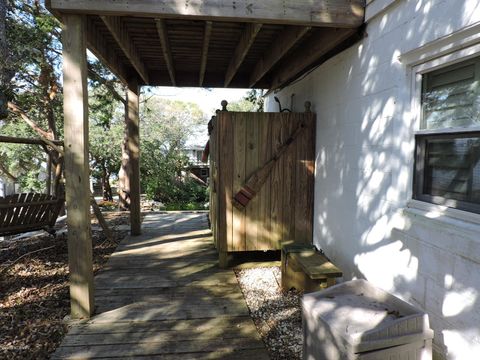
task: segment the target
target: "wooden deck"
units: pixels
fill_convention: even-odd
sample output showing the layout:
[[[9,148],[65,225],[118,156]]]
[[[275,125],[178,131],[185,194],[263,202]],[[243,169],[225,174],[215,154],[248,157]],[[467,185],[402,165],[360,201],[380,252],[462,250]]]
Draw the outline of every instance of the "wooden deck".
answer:
[[[53,355],[53,359],[133,358],[152,359],[268,359],[268,355],[252,321],[235,276],[232,270],[220,270],[217,265],[217,254],[213,246],[205,214],[181,213],[158,214],[153,213],[146,216],[142,225],[143,235],[125,239],[118,247],[103,270],[95,278],[96,315],[86,323],[73,325],[61,345]]]

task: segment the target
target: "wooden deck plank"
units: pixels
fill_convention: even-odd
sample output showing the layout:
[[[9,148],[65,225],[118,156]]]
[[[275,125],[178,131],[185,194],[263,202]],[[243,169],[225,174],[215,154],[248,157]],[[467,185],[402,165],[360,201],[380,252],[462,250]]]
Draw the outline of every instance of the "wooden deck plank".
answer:
[[[105,267],[95,278],[96,315],[88,322],[73,325],[52,358],[71,359],[117,358],[128,359],[268,359],[268,355],[253,323],[233,271],[219,269],[205,214],[157,214],[146,215],[143,236],[127,238],[122,242]]]

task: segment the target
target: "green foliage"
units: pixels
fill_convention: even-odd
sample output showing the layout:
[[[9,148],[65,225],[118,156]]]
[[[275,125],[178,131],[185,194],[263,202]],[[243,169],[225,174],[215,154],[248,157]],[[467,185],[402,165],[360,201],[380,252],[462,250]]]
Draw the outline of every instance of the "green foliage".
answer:
[[[39,1],[30,0],[18,1],[11,0],[7,2],[6,24],[6,36],[8,51],[8,56],[2,58],[1,74],[4,97],[3,101],[13,101],[28,114],[29,118],[45,131],[57,137],[62,134],[62,97],[59,79],[61,58],[60,25],[56,19],[52,17]],[[9,175],[15,176],[23,191],[45,191],[45,172],[47,156],[40,146],[32,145],[22,145],[0,144],[0,157],[3,166]],[[0,133],[6,136],[36,138],[40,137],[24,121],[19,119],[18,115],[10,113],[0,124]]]
[[[90,67],[95,76],[90,79],[89,106],[89,135],[91,166],[91,175],[102,183],[104,200],[113,200],[113,195],[110,184],[110,179],[112,175],[117,174],[121,164],[121,147],[124,136],[124,108],[117,98],[122,98],[118,91],[122,91],[119,84],[113,79],[108,71],[98,61],[90,62]]]
[[[253,111],[259,112],[263,112],[264,104],[264,91],[260,89],[251,89],[247,94],[244,99],[251,103],[254,109]]]
[[[263,90],[251,89],[253,90],[248,91],[244,98],[240,100],[229,103],[228,110],[234,112],[263,112],[264,99],[263,96]]]
[[[189,136],[195,132],[198,126],[206,122],[200,109],[196,104],[162,99],[153,97],[143,107],[141,125],[141,176],[142,188],[148,198],[162,202],[169,209],[175,209],[202,208],[207,201],[205,188],[186,175],[186,170],[188,166],[188,159],[182,151]]]

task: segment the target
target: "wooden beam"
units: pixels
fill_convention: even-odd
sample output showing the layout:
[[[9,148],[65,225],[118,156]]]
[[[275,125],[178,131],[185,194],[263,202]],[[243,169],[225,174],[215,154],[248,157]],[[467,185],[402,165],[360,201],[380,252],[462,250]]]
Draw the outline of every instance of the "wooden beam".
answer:
[[[224,86],[228,87],[238,70],[246,56],[256,37],[262,27],[262,24],[254,24],[248,23],[246,25],[239,42],[232,57],[231,61],[228,67],[225,78]]]
[[[303,44],[301,50],[294,53],[282,61],[285,65],[273,74],[270,89],[272,90],[277,89],[296,77],[306,69],[338,46],[343,42],[356,33],[356,29],[333,29],[327,28],[325,29],[317,29],[315,34]]]
[[[199,78],[199,86],[202,87],[205,75],[206,67],[207,63],[209,46],[212,28],[212,22],[210,21],[206,21],[205,24],[204,34],[203,45],[202,49],[201,62]]]
[[[337,27],[358,27],[363,23],[364,19],[365,0],[297,0],[293,1],[277,0],[237,1],[232,2],[221,0],[138,0],[134,1],[130,0],[101,1],[97,0],[51,0],[50,9],[65,12],[74,12],[86,14],[114,15],[119,16],[132,16],[172,18],[193,18],[200,20],[250,22],[297,25],[306,26]]]
[[[101,18],[108,29],[132,65],[143,80],[147,84],[149,83],[149,79],[147,70],[136,49],[125,25],[120,17],[101,16]]]
[[[156,19],[155,21],[162,48],[163,55],[168,69],[172,86],[176,86],[175,70],[174,68],[172,56],[165,22],[163,19]]]
[[[130,193],[130,211],[131,233],[133,235],[141,235],[141,219],[140,196],[140,155],[139,114],[139,86],[134,82],[130,82],[127,91],[127,112],[126,116],[127,126],[127,150],[130,164],[129,165],[129,172],[127,173]]]
[[[86,45],[86,24],[84,16],[74,15],[65,15],[63,19],[64,27],[62,35],[63,51],[63,68],[64,120],[65,166],[68,240],[68,251],[70,278],[71,318],[88,318],[93,314],[94,308],[93,268],[90,211],[89,167],[88,144],[88,103]]]
[[[47,141],[43,139],[37,138],[39,139],[23,138],[4,136],[0,136],[0,143],[9,143],[22,144],[43,145],[48,145]],[[55,145],[63,146],[63,141],[59,140],[50,140],[48,141]]]
[[[249,83],[250,87],[254,87],[263,77],[266,73],[272,69],[274,65],[286,55],[289,50],[293,48],[303,37],[307,33],[311,30],[311,27],[289,27],[282,31],[282,32],[277,38],[279,41],[274,42],[267,50],[255,66],[250,77]]]
[[[104,65],[108,67],[113,74],[117,77],[125,84],[127,83],[128,75],[124,64],[120,61],[118,56],[116,53],[108,43],[92,20],[93,19],[87,19],[87,45],[89,49]]]

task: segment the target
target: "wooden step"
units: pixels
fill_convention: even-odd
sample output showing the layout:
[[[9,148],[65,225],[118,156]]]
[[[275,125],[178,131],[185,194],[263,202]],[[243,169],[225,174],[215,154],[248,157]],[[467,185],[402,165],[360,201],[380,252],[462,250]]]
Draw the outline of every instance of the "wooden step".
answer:
[[[319,279],[334,278],[344,276],[341,270],[328,260],[325,256],[318,252],[306,251],[290,254],[293,261],[297,262],[304,272],[312,279]]]

